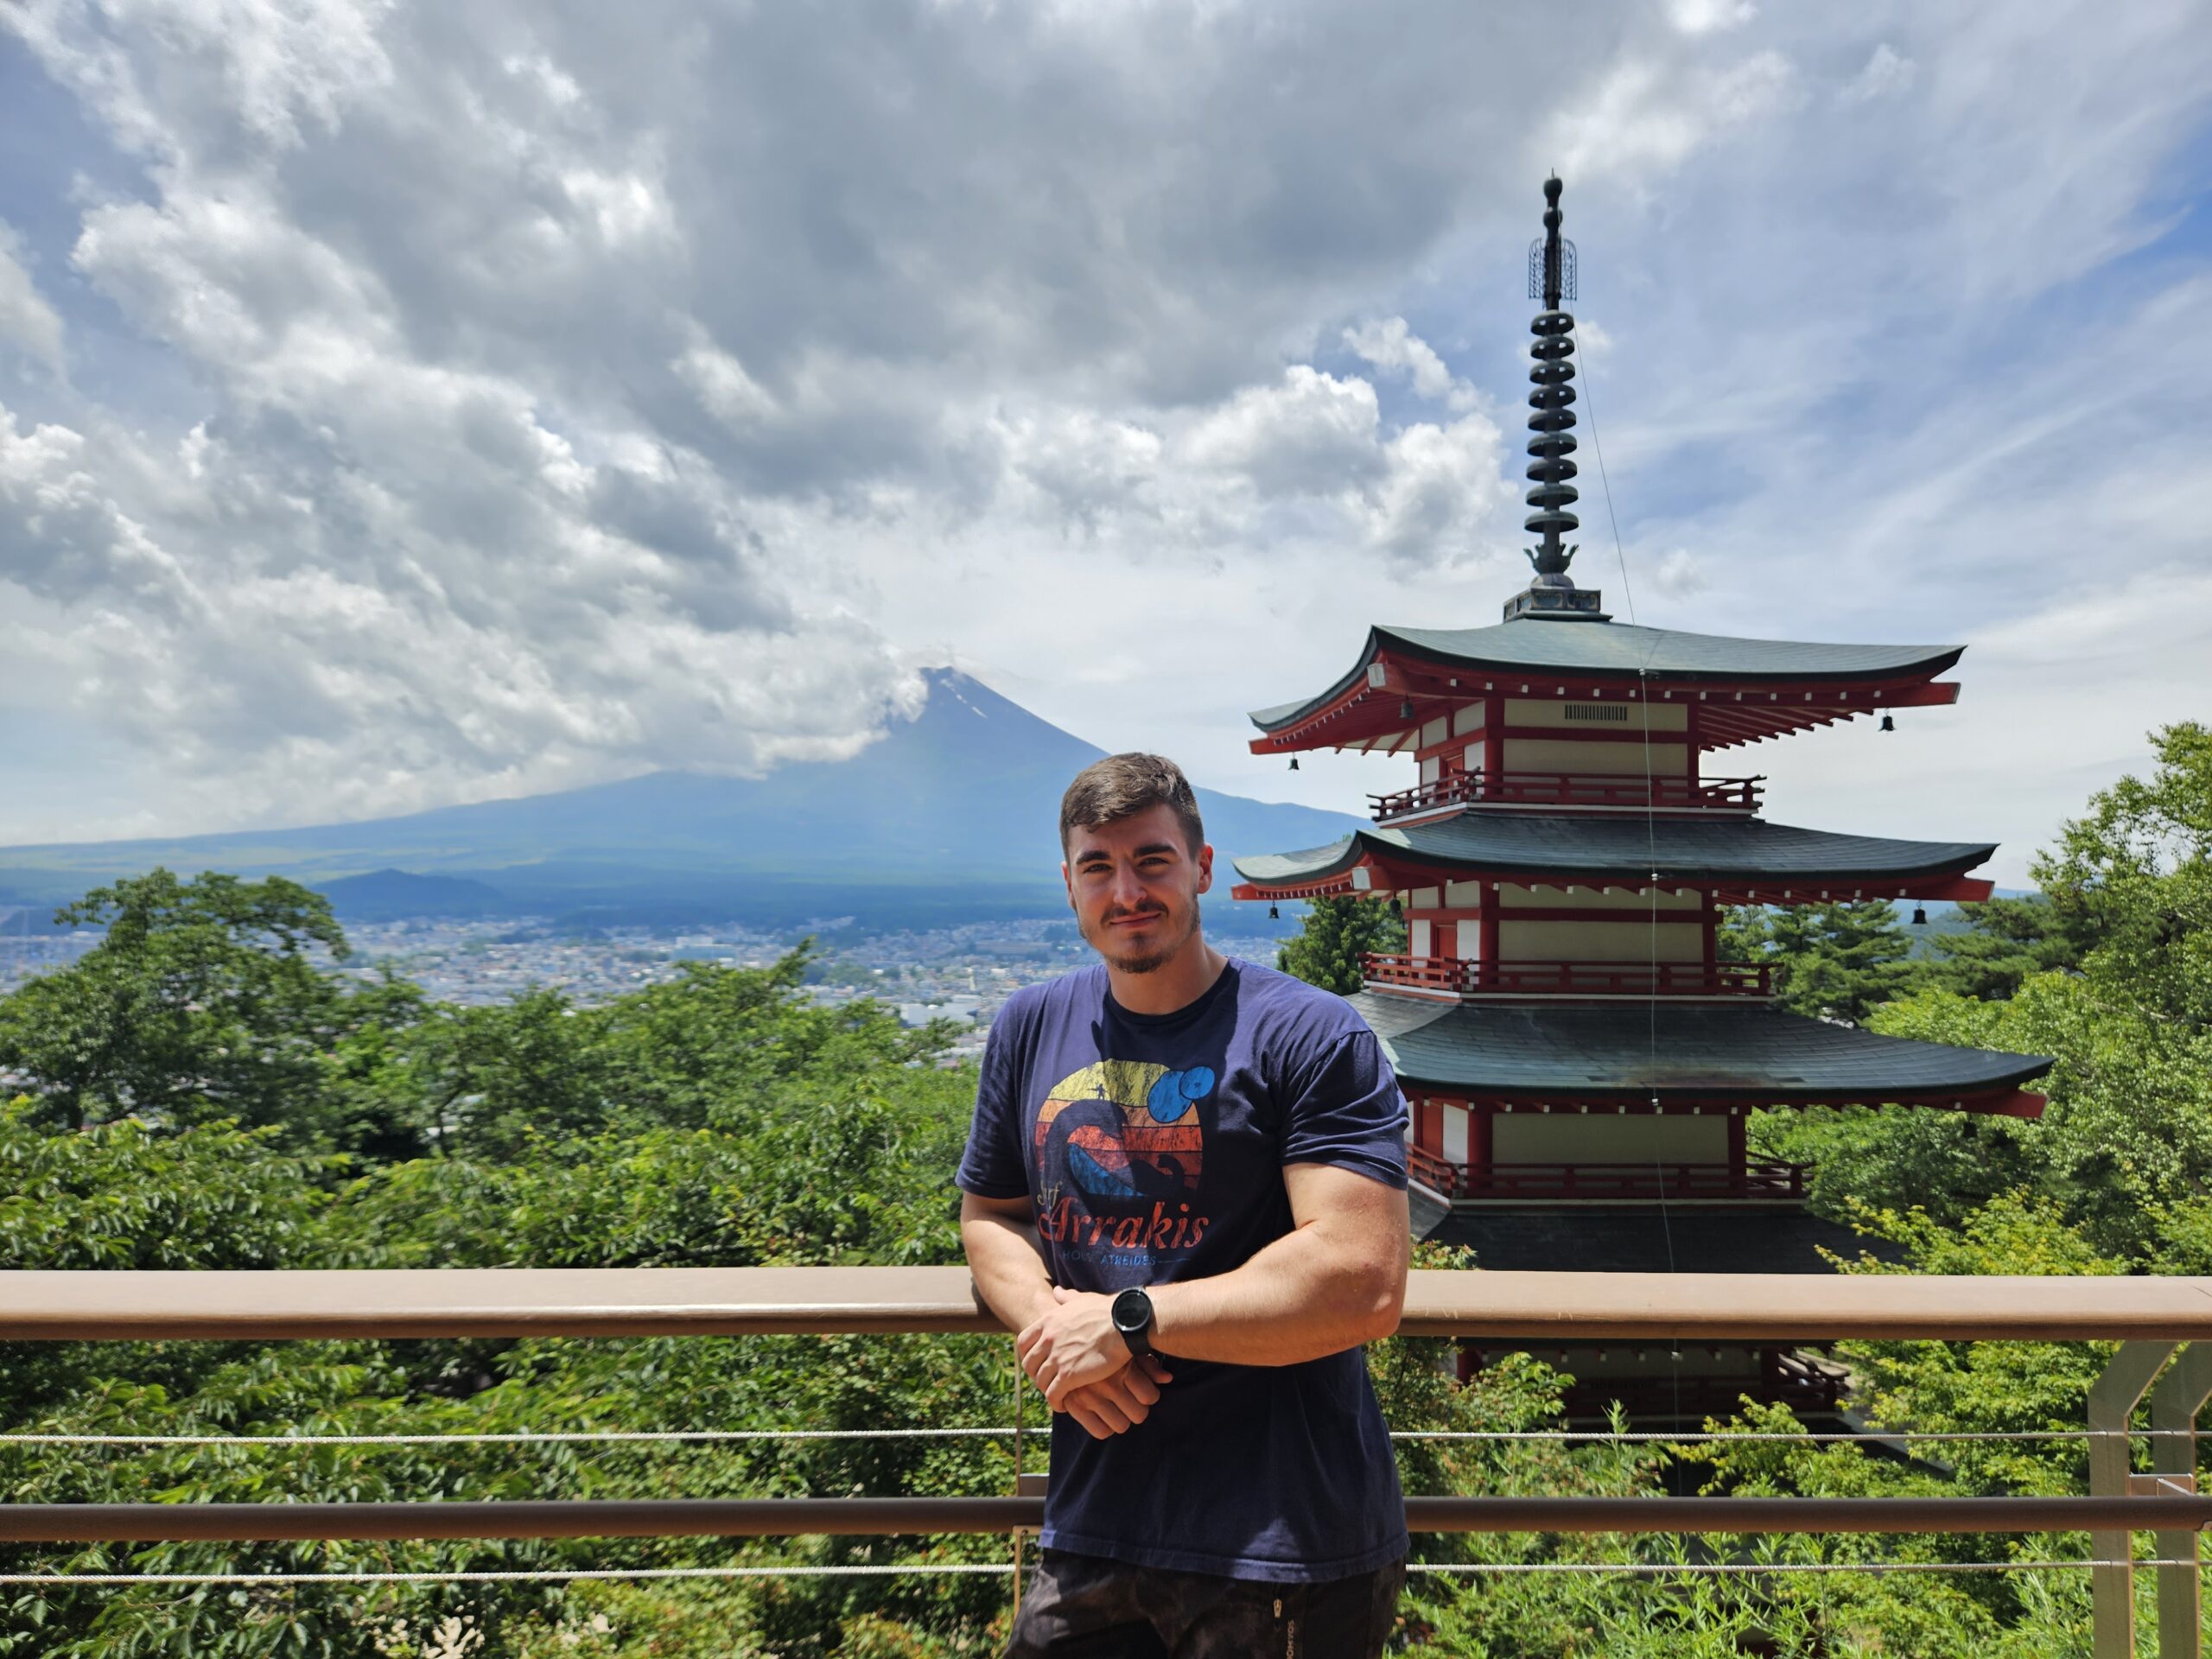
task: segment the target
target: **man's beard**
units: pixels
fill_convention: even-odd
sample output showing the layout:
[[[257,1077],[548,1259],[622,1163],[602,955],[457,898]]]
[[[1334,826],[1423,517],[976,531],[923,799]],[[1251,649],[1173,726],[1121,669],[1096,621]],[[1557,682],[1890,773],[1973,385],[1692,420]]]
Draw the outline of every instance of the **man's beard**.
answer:
[[[1173,958],[1187,944],[1198,929],[1200,918],[1198,903],[1194,896],[1188,907],[1185,922],[1179,933],[1168,944],[1137,956],[1116,956],[1098,937],[1095,937],[1088,925],[1078,922],[1084,937],[1113,969],[1140,976],[1159,969]],[[1102,918],[1101,933],[1109,932],[1111,922],[1130,912],[1120,912]],[[1166,915],[1172,920],[1172,912],[1153,912]]]

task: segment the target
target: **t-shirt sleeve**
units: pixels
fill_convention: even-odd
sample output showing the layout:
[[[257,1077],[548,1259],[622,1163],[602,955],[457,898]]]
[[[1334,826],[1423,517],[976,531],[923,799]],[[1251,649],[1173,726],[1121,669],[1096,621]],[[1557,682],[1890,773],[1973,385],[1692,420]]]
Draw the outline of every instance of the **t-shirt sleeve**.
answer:
[[[1319,1164],[1348,1169],[1402,1190],[1408,1184],[1406,1147],[1407,1106],[1393,1071],[1372,1033],[1363,1030],[1340,1036],[1298,1082],[1286,1116],[1281,1161],[1286,1164]]]
[[[1027,1165],[1020,1147],[1021,1108],[1012,1020],[1001,1016],[991,1027],[980,1071],[977,1095],[969,1137],[955,1179],[958,1189],[981,1198],[997,1199],[1027,1197],[1029,1192]]]

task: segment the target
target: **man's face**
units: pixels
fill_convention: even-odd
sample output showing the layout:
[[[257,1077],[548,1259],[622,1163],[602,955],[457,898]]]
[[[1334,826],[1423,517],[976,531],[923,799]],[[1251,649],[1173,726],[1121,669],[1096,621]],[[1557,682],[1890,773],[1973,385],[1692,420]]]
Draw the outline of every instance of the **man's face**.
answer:
[[[1063,872],[1082,935],[1111,966],[1129,974],[1151,972],[1173,959],[1198,930],[1198,896],[1210,889],[1213,849],[1202,845],[1194,855],[1185,841],[1183,827],[1170,806],[1160,804],[1136,814],[1071,834]]]

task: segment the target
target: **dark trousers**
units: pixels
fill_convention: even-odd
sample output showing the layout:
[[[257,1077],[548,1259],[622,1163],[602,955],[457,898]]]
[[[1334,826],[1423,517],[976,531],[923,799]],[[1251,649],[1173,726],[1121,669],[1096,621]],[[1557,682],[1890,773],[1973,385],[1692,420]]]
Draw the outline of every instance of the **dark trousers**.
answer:
[[[1022,1599],[1005,1659],[1379,1659],[1395,1627],[1397,1600],[1406,1576],[1403,1561],[1351,1578],[1316,1584],[1273,1584],[1142,1567],[1060,1551],[1046,1551]]]

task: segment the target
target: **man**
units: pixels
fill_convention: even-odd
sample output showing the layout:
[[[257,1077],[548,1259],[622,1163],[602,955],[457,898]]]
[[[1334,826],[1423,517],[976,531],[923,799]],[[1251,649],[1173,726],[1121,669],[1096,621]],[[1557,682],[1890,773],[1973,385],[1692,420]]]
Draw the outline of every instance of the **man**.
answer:
[[[1211,885],[1212,856],[1189,783],[1170,760],[1132,753],[1100,760],[1075,778],[1062,802],[1063,875],[1083,933],[1103,963],[1012,996],[991,1027],[970,1139],[960,1167],[963,1243],[980,1293],[1016,1337],[1022,1364],[1056,1412],[1041,1566],[1021,1605],[1007,1659],[1050,1655],[1197,1659],[1270,1654],[1344,1659],[1379,1654],[1393,1628],[1407,1540],[1395,1461],[1359,1346],[1395,1330],[1402,1302],[1408,1249],[1403,1100],[1375,1037],[1343,1000],[1264,967],[1230,961],[1204,940],[1198,899]]]

